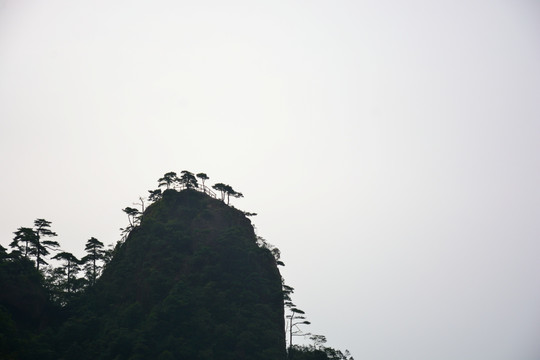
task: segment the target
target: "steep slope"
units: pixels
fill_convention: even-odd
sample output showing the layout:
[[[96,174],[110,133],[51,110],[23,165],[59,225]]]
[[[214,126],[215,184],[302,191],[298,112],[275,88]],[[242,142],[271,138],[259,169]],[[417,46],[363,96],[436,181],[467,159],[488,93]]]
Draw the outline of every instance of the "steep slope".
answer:
[[[139,226],[132,230],[125,242],[118,249],[91,293],[73,308],[73,316],[59,332],[57,347],[66,359],[235,359],[286,359],[281,278],[275,260],[269,250],[258,246],[252,225],[243,213],[203,193],[192,190],[166,190],[162,199],[147,208]]]

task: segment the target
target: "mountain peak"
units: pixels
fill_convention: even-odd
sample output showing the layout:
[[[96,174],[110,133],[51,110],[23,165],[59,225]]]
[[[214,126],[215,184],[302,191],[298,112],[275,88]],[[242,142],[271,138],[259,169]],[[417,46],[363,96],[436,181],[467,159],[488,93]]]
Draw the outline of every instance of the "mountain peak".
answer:
[[[96,285],[96,297],[103,323],[121,324],[128,319],[131,327],[139,329],[129,348],[121,350],[130,356],[140,355],[146,358],[152,354],[170,353],[175,358],[201,359],[206,358],[233,359],[285,359],[285,347],[282,281],[275,260],[270,251],[257,245],[257,239],[250,221],[243,213],[204,193],[190,189],[179,191],[170,189],[163,192],[162,198],[148,207],[142,216],[140,224],[133,229],[123,244],[118,247],[114,256]],[[120,327],[103,326],[94,341],[101,343],[115,336]],[[135,343],[146,341],[154,338],[145,351],[136,348]],[[111,358],[115,358],[115,349],[109,349]]]

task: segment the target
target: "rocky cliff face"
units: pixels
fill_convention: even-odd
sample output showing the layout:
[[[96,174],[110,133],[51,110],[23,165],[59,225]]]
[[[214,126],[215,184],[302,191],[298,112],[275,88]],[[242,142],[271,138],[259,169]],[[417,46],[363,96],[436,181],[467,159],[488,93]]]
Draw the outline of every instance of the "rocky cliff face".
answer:
[[[242,212],[204,194],[193,190],[166,190],[161,199],[147,208],[140,223],[117,250],[91,294],[74,309],[74,314],[60,330],[62,339],[58,345],[66,359],[232,359],[286,359],[281,278],[275,260],[269,250],[258,246],[252,225]]]

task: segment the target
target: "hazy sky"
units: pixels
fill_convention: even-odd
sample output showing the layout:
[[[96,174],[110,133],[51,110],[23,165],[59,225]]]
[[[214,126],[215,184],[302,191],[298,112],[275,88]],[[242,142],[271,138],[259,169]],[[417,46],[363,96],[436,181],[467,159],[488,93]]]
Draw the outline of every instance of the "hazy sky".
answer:
[[[282,250],[285,281],[296,289],[293,299],[314,324],[305,330],[326,335],[330,346],[350,350],[357,360],[536,360],[540,358],[540,6],[536,0],[380,1],[46,1],[0,0],[0,171],[2,175],[0,243],[7,247],[17,227],[30,226],[37,217],[51,221],[63,249],[82,255],[85,241],[94,236],[108,244],[116,242],[128,219],[121,210],[157,187],[157,179],[168,171],[207,172],[211,183],[226,182],[246,196],[234,202],[235,207],[260,214],[253,219],[259,235]]]

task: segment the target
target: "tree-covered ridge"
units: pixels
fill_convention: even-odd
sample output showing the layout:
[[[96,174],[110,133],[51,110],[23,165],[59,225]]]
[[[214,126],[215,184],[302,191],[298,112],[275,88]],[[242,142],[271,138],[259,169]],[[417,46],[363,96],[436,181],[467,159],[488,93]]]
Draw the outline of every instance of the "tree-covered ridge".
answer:
[[[112,250],[104,250],[104,244],[93,237],[88,240],[85,247],[86,255],[80,259],[70,252],[62,251],[58,242],[50,239],[58,235],[51,230],[51,222],[42,218],[34,220],[34,227],[20,227],[14,232],[15,236],[9,246],[13,249],[10,253],[3,249],[3,261],[8,262],[23,262],[31,264],[44,279],[44,285],[48,290],[50,300],[58,305],[65,305],[74,294],[81,292],[89,286],[93,285],[110,254]],[[56,261],[52,264],[48,263],[52,260]],[[82,270],[86,271],[81,277]]]
[[[219,192],[221,200],[229,205],[230,203],[230,197],[239,198],[243,197],[243,194],[233,189],[232,186],[220,182],[215,184],[210,188],[205,185],[205,181],[210,179],[206,173],[198,173],[195,175],[191,171],[183,170],[179,177],[176,172],[171,171],[164,174],[158,181],[158,188],[153,190],[148,190],[148,197],[146,199],[139,195],[139,202],[132,204],[140,206],[141,210],[128,206],[122,210],[128,215],[128,227],[120,229],[122,233],[122,237],[121,241],[124,240],[134,227],[138,225],[144,213],[147,202],[152,203],[160,200],[164,191],[171,189],[179,191],[190,189],[196,190],[204,193],[215,199],[217,198],[217,194],[211,189],[213,189]],[[255,213],[243,212],[247,216],[257,215]],[[200,179],[201,183],[197,180]]]
[[[180,191],[187,189],[192,189],[200,191],[216,199],[217,194],[204,184],[210,178],[204,173],[195,174],[184,169],[179,177],[175,172],[168,172],[158,179],[158,189],[148,191],[148,198],[139,197],[139,202],[132,205],[139,205],[140,209],[128,206],[122,210],[128,215],[128,223],[126,227],[121,229],[122,236],[115,246],[111,245],[106,249],[104,244],[93,236],[87,241],[84,248],[85,254],[80,260],[72,253],[61,250],[59,242],[52,239],[58,236],[51,228],[52,222],[41,218],[35,219],[33,227],[20,227],[14,233],[14,237],[9,245],[12,251],[8,253],[5,248],[6,259],[14,260],[24,258],[31,261],[45,279],[45,285],[49,291],[51,299],[59,305],[65,305],[77,293],[83,292],[87,287],[94,284],[105,266],[111,258],[115,247],[121,244],[133,229],[139,225],[145,211],[146,206],[160,200],[163,193],[162,188]],[[221,194],[221,201],[229,203],[229,197],[244,197],[241,193],[236,191],[229,185],[218,183],[212,187]]]
[[[259,354],[256,358],[277,359],[285,357],[285,340],[283,334],[283,311],[280,275],[271,252],[258,246],[250,221],[238,210],[193,189],[179,191],[169,189],[164,191],[160,201],[148,206],[141,221],[119,248],[95,288],[100,310],[108,314],[107,321],[115,329],[124,322],[124,309],[130,308],[130,318],[140,319],[133,326],[144,330],[138,334],[123,332],[110,332],[104,328],[103,338],[127,336],[126,342],[134,344],[131,349],[123,348],[131,357],[136,353],[146,358],[152,354],[171,354],[176,358],[194,358],[247,359]],[[155,341],[146,341],[156,333]],[[144,350],[136,346],[144,343]],[[177,319],[173,324],[171,318]]]
[[[5,359],[179,359],[281,359],[288,358],[318,359],[323,349],[328,359],[346,359],[345,355],[321,345],[322,336],[312,335],[313,347],[292,346],[293,336],[310,336],[300,327],[309,323],[291,300],[292,288],[285,285],[277,266],[283,264],[280,260],[280,251],[256,234],[247,213],[229,206],[229,197],[242,197],[241,193],[222,183],[212,186],[217,191],[223,191],[218,198],[204,183],[209,179],[206,174],[183,171],[181,177],[170,171],[158,180],[158,189],[150,191],[147,199],[140,197],[136,207],[123,208],[129,219],[121,240],[112,248],[106,249],[102,242],[92,236],[85,244],[85,255],[80,259],[53,244],[51,222],[41,219],[36,220],[33,228],[19,228],[11,245],[12,251],[0,247],[0,287],[4,290],[0,296],[0,358]]]

